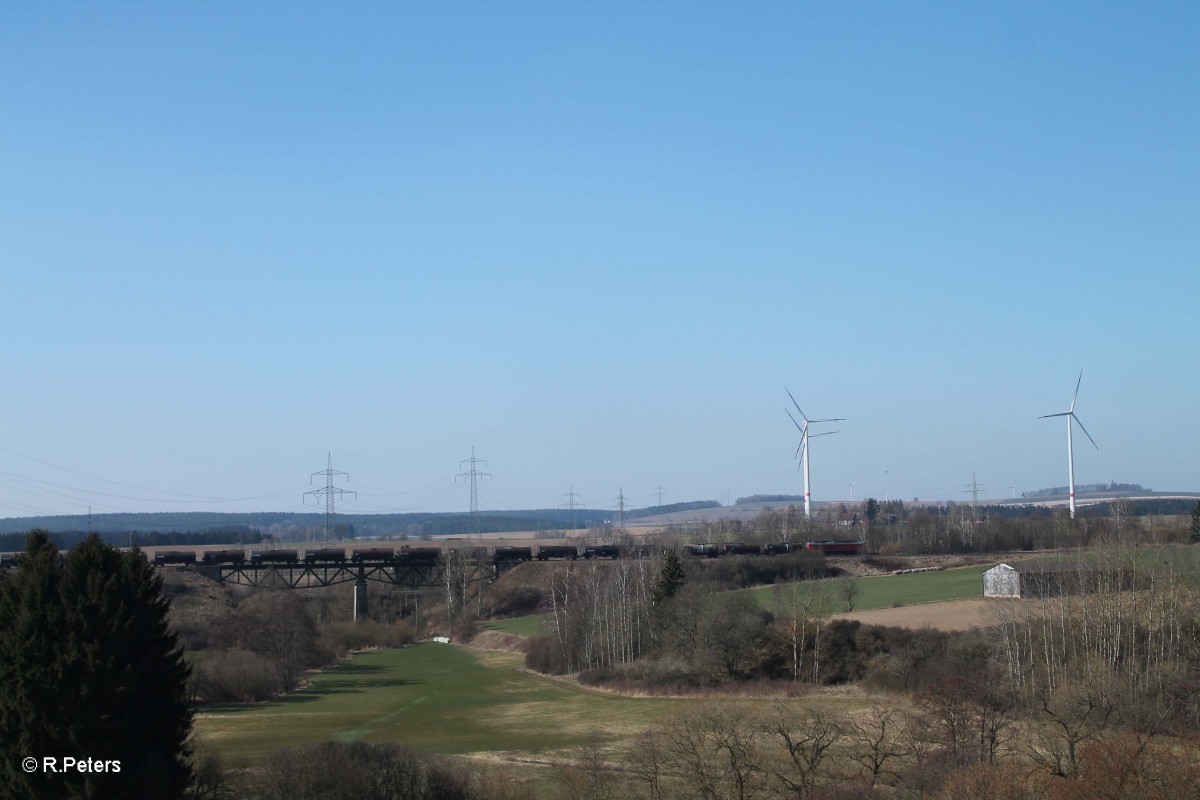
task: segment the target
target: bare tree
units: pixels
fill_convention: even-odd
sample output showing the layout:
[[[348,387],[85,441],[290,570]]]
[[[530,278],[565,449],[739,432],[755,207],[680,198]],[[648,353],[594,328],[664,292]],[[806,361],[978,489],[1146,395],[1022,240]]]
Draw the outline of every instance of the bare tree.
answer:
[[[839,596],[845,603],[847,613],[854,611],[854,601],[860,593],[860,588],[856,580],[850,577],[840,578],[838,592]]]
[[[682,789],[684,796],[706,800],[750,800],[766,795],[765,776],[761,766],[760,734],[739,709],[721,703],[706,703],[691,707],[673,716],[662,729],[659,740],[662,744],[663,761]]]
[[[772,761],[768,769],[780,786],[802,800],[810,795],[821,779],[823,769],[830,757],[832,748],[846,736],[846,724],[838,715],[818,712],[810,708],[798,709],[783,703],[776,703],[766,714],[762,723],[763,733],[774,743],[783,746],[783,757]]]
[[[848,739],[855,745],[852,758],[863,766],[873,788],[884,775],[898,778],[900,774],[896,770],[900,761],[912,753],[908,715],[889,703],[885,702],[870,706],[865,715],[848,723],[846,730]]]

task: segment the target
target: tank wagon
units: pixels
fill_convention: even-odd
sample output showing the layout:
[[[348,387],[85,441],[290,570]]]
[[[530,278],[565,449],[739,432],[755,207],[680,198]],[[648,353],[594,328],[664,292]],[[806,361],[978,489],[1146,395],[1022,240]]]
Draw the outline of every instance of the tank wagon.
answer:
[[[719,556],[721,551],[718,544],[697,544],[688,546],[686,552],[692,556],[714,558]]]
[[[401,563],[416,564],[434,564],[438,562],[441,556],[441,549],[436,547],[417,547],[415,548],[406,546],[398,553]]]
[[[537,547],[537,560],[542,561],[564,559],[574,560],[578,558],[578,549],[572,545],[545,545]]]
[[[159,551],[154,554],[153,559],[153,565],[176,565],[195,564],[197,560],[195,551]]]
[[[307,550],[304,555],[304,564],[342,564],[347,561],[346,550],[338,548],[330,548],[324,549]]]
[[[615,559],[620,558],[622,554],[620,548],[616,545],[596,545],[585,548],[583,555],[587,559],[604,558]]]
[[[497,563],[503,562],[522,561],[529,561],[533,559],[532,548],[528,547],[504,546],[496,546],[493,550],[493,561]]]
[[[722,546],[721,553],[725,555],[761,555],[763,551],[761,546],[756,544],[740,543],[729,543]]]
[[[297,564],[300,560],[298,550],[270,550],[268,551],[258,551],[251,553],[250,560],[250,564],[260,564],[264,565],[277,564]]]
[[[353,549],[351,559],[353,563],[394,563],[396,560],[396,553],[394,549],[390,548],[361,548],[363,549]]]
[[[202,562],[207,565],[224,564],[241,564],[245,562],[246,558],[245,551],[241,550],[220,550],[218,551],[205,551],[202,555]]]

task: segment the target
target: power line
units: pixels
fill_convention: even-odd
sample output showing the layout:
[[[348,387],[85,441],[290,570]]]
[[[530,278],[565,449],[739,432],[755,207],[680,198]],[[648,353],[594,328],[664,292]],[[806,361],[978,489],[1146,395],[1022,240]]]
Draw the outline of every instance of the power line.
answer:
[[[327,452],[327,468],[322,471],[312,473],[310,477],[310,485],[313,477],[324,476],[326,480],[324,488],[304,492],[303,498],[312,495],[318,502],[323,496],[325,504],[325,523],[324,534],[325,544],[329,544],[332,528],[332,520],[334,513],[334,501],[335,495],[353,494],[357,500],[357,492],[335,488],[333,482],[335,476],[344,476],[349,477],[348,473],[332,469],[331,454]]]
[[[664,495],[670,494],[664,490],[660,482],[658,486],[651,493],[656,495],[657,501],[656,505],[659,507],[663,506],[662,500]]]
[[[624,521],[623,523],[626,499],[623,494],[623,489],[619,487],[619,492],[617,500],[618,516],[618,530],[624,530]]]
[[[973,523],[977,522],[977,503],[979,491],[985,488],[978,484],[975,478],[975,474],[973,471],[972,476],[972,482],[967,487],[966,491],[972,494],[972,509]]]
[[[456,479],[460,477],[470,482],[470,504],[469,535],[480,535],[478,513],[478,498],[477,481],[479,477],[490,477],[490,473],[481,472],[477,470],[477,464],[487,465],[486,460],[475,458],[474,446],[472,446],[470,459],[460,461],[460,469],[463,464],[470,464],[470,470],[457,474]]]
[[[571,518],[571,530],[575,530],[576,526],[576,521],[575,510],[579,505],[575,499],[581,495],[574,492],[572,483],[570,492],[561,495],[568,499],[559,505],[570,508]]]

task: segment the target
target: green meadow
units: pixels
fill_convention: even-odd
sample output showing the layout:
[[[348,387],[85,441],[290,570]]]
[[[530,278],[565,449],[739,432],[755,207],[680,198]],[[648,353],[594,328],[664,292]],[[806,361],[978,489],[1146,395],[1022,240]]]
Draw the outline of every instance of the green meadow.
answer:
[[[862,611],[949,600],[982,597],[982,573],[993,565],[983,565],[904,575],[891,575],[853,579],[857,592],[854,601],[854,610]],[[826,612],[842,612],[846,609],[840,580],[822,582],[828,593]],[[775,603],[776,587],[768,586],[747,590],[765,607],[771,607]]]
[[[452,645],[426,643],[398,649],[360,653],[338,666],[314,675],[311,687],[271,703],[207,709],[196,716],[197,737],[230,764],[241,766],[255,763],[272,749],[336,740],[398,743],[432,753],[461,754],[498,751],[526,755],[573,747],[584,742],[594,733],[609,741],[625,739],[667,713],[680,701],[669,699],[647,699],[610,696],[522,671],[521,655],[479,651]]]

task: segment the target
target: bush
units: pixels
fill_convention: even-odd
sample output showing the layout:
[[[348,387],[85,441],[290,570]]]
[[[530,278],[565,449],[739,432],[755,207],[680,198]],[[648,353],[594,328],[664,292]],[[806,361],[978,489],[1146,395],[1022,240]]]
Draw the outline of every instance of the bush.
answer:
[[[506,586],[494,587],[488,594],[488,602],[490,609],[490,616],[495,617],[522,616],[533,614],[537,612],[544,598],[544,592],[541,588],[528,586]]]
[[[356,622],[340,622],[323,624],[319,630],[320,649],[334,658],[343,656],[350,652],[372,648],[396,648],[415,641],[415,629],[410,622],[399,622],[387,624],[369,620],[360,620]]]
[[[209,653],[197,666],[197,692],[201,701],[212,704],[221,703],[243,703],[259,701],[276,696],[282,688],[275,665],[268,659],[247,650],[231,650]]]
[[[565,674],[567,670],[560,645],[552,635],[533,638],[525,658],[525,664],[528,669],[545,674]]]
[[[247,797],[253,800],[294,800],[298,798],[320,798],[324,800],[487,800],[491,798],[513,798],[519,795],[502,782],[446,759],[424,755],[397,745],[329,742],[311,747],[277,751],[268,757],[259,773],[251,778]]]

